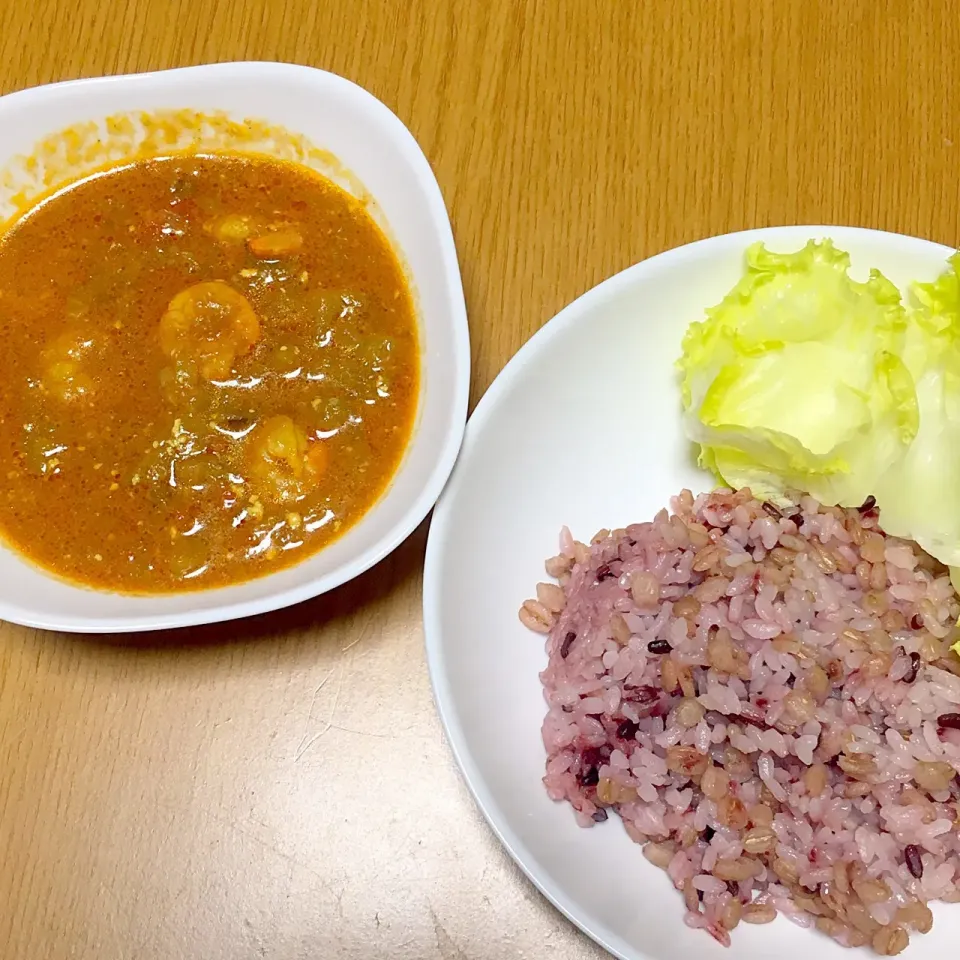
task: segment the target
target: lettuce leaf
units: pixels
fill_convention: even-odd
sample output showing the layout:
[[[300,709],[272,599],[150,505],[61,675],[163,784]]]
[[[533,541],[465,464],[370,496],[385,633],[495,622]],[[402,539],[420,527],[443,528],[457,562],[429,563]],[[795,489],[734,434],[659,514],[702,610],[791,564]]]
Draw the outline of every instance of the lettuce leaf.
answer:
[[[705,321],[692,323],[685,336],[680,361],[685,427],[690,438],[700,445],[700,463],[730,487],[749,486],[758,497],[780,501],[788,490],[806,491],[823,502],[857,506],[875,491],[878,478],[903,456],[920,427],[914,379],[900,357],[906,334],[906,314],[898,288],[875,270],[864,283],[849,278],[850,257],[827,240],[810,242],[798,253],[778,254],[757,243],[747,250],[745,275],[719,305],[707,311]]]
[[[898,461],[878,479],[874,492],[880,506],[883,527],[889,534],[913,540],[939,560],[952,567],[960,567],[960,280],[956,271],[960,265],[960,255],[953,256],[948,269],[932,284],[915,284],[911,290],[916,303],[910,313],[902,355],[916,386],[919,414],[919,429],[913,442]]]

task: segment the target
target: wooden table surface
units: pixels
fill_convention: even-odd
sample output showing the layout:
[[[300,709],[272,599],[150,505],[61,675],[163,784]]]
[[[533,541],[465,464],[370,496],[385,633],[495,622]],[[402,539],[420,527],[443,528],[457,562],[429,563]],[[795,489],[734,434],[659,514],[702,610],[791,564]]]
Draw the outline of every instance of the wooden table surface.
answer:
[[[13,0],[0,4],[0,93],[60,79],[235,59],[280,59],[321,66],[354,79],[387,103],[412,128],[436,171],[455,229],[471,321],[475,401],[518,346],[563,305],[610,274],[663,249],[711,234],[779,223],[847,223],[915,234],[950,244],[958,242],[960,147],[960,18],[953,0],[713,0],[230,0]],[[277,615],[195,632],[103,641],[0,626],[0,956],[6,960],[299,960],[597,958],[603,954],[548,905],[501,852],[459,780],[434,713],[422,649],[420,597],[424,529],[378,568],[333,594]]]

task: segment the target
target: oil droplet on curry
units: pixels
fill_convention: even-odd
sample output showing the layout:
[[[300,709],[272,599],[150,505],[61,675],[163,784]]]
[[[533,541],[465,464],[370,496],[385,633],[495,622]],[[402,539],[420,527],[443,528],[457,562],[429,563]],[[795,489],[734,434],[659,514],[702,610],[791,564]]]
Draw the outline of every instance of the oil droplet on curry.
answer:
[[[358,520],[377,500],[399,464],[411,432],[418,402],[419,355],[414,309],[402,270],[386,239],[361,203],[307,167],[253,156],[213,154],[147,159],[100,172],[68,186],[23,214],[0,239],[0,477],[0,536],[29,559],[60,576],[92,586],[132,593],[156,593],[225,585],[266,574],[315,552]]]

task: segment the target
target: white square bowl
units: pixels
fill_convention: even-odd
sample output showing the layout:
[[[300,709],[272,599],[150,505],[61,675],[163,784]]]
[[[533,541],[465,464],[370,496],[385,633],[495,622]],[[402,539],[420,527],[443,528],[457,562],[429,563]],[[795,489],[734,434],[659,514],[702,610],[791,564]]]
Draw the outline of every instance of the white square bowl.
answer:
[[[451,471],[461,443],[466,415],[470,366],[469,336],[460,274],[452,232],[440,190],[425,156],[404,124],[378,99],[344,78],[316,69],[286,64],[253,62],[211,65],[144,74],[76,81],[35,88],[0,97],[0,170],[31,151],[37,143],[66,128],[118,114],[174,110],[227,114],[230,118],[259,120],[302,136],[319,149],[329,151],[371,199],[407,271],[418,309],[421,347],[421,385],[418,420],[402,464],[384,495],[356,525],[326,548],[289,569],[235,586],[180,594],[133,596],[84,588],[60,581],[0,545],[0,618],[35,627],[76,632],[130,632],[179,627],[225,620],[273,610],[316,596],[346,582],[381,560],[411,533],[431,509]]]

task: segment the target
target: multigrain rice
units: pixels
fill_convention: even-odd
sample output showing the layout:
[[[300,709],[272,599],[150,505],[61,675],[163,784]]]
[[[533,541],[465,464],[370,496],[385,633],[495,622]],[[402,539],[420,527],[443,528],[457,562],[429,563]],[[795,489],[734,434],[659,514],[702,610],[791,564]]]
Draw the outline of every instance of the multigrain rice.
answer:
[[[949,649],[960,607],[945,570],[911,543],[884,536],[874,502],[857,509],[825,508],[807,496],[786,510],[754,500],[749,490],[721,491],[695,498],[685,490],[653,521],[598,535],[589,547],[562,530],[559,553],[545,567],[559,583],[542,584],[520,611],[524,624],[547,635],[548,664],[541,677],[549,710],[542,728],[547,754],[545,784],[552,799],[568,801],[585,828],[605,823],[612,809],[651,863],[664,870],[683,898],[686,922],[729,946],[731,930],[741,922],[763,924],[781,914],[803,927],[814,927],[846,946],[868,946],[884,957],[902,952],[912,932],[926,933],[933,923],[928,901],[960,901],[960,662]]]

